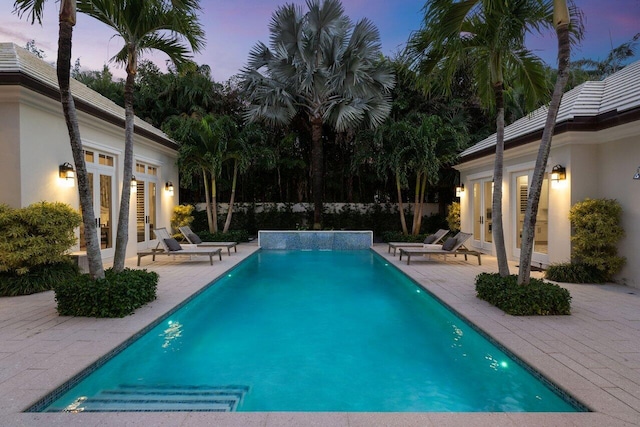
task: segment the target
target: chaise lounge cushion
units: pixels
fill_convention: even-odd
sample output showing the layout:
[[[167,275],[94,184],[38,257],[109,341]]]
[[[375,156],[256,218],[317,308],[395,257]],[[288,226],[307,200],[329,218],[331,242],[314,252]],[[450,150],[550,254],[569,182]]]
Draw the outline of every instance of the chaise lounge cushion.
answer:
[[[167,238],[169,239],[164,239],[164,242],[169,250],[169,251],[173,252],[174,251],[178,251],[182,250],[182,248],[180,244],[173,238]]]
[[[457,239],[454,237],[449,237],[442,246],[442,250],[449,251],[450,251],[455,247],[457,243]]]
[[[186,237],[187,237],[189,241],[193,244],[201,244],[202,242],[202,240],[196,234],[192,233],[188,233]]]
[[[437,238],[437,236],[433,234],[431,234],[426,237],[423,243],[426,244],[431,244],[435,242]]]

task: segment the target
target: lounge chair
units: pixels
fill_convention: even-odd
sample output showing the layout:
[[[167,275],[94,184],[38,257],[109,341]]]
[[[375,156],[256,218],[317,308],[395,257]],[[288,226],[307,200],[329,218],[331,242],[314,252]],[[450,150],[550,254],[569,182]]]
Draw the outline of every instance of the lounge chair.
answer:
[[[449,231],[444,229],[440,229],[435,233],[426,237],[424,243],[395,242],[388,242],[388,253],[390,253],[393,248],[393,256],[397,255],[396,254],[396,250],[401,247],[407,247],[422,248],[424,244],[437,244],[447,235]]]
[[[456,256],[459,254],[464,255],[466,261],[469,254],[478,257],[478,264],[481,265],[481,253],[477,251],[467,249],[464,244],[471,236],[471,234],[460,232],[456,236],[449,238],[443,245],[425,245],[421,248],[400,248],[400,261],[405,254],[407,258],[407,265],[411,264],[410,263],[411,256],[420,255],[444,255],[445,261],[447,255],[452,255]]]
[[[233,248],[235,253],[237,250],[237,242],[204,242],[191,230],[189,226],[183,226],[178,228],[187,241],[191,244],[195,244],[199,247],[219,247],[226,248],[230,257],[230,253],[231,255],[230,249]]]
[[[219,259],[222,260],[221,249],[201,248],[183,248],[176,240],[172,238],[166,228],[153,229],[158,241],[158,245],[154,248],[141,251],[138,252],[138,260],[137,264],[139,267],[141,258],[148,255],[152,255],[152,260],[155,261],[156,255],[202,255],[209,256],[211,265],[213,265],[213,256],[218,255]]]

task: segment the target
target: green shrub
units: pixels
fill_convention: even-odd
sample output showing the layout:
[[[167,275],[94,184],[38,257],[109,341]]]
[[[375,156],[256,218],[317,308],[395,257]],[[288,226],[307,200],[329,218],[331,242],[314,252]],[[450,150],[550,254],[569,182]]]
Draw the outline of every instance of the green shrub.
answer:
[[[486,301],[499,308],[509,315],[570,315],[570,308],[571,296],[567,290],[556,285],[533,277],[528,285],[517,285],[517,275],[511,275],[503,278],[498,273],[482,273],[476,277],[475,282],[477,297]]]
[[[201,231],[195,232],[200,238],[203,242],[210,242],[214,241],[223,242],[247,242],[249,238],[248,232],[244,230],[230,230],[229,232],[225,233],[220,232],[216,233],[211,233],[207,231]]]
[[[559,282],[572,283],[602,283],[606,281],[604,274],[595,267],[579,263],[563,263],[559,264],[553,264],[549,266],[545,274],[547,279]]]
[[[401,242],[420,243],[424,242],[425,238],[426,238],[427,234],[412,235],[404,235],[402,232],[387,232],[383,233],[383,240],[385,243],[390,242]]]
[[[620,219],[622,212],[622,208],[616,200],[608,199],[587,199],[576,204],[571,208],[569,218],[574,230],[572,238],[573,250],[573,263],[583,264],[594,268],[601,272],[605,281],[611,280],[612,276],[620,271],[626,261],[625,258],[617,255],[617,241],[624,236],[624,231],[620,225]]]
[[[156,298],[156,294],[158,279],[158,273],[142,270],[126,269],[120,273],[114,273],[112,269],[107,269],[105,273],[105,279],[93,280],[86,274],[78,275],[73,279],[55,283],[54,287],[58,313],[65,316],[105,317],[123,317],[132,313],[136,309]]]
[[[26,295],[46,291],[53,289],[54,284],[64,281],[73,279],[79,275],[78,267],[70,261],[55,264],[35,266],[31,268],[27,273],[19,275],[13,272],[4,272],[0,273],[0,296],[11,296]]]
[[[448,206],[448,213],[446,218],[449,229],[451,232],[456,233],[460,231],[461,224],[460,217],[460,202],[454,202]]]
[[[193,205],[178,205],[174,207],[172,215],[170,222],[172,229],[174,233],[179,233],[179,227],[186,226],[190,226],[195,217],[192,214],[195,209]]]
[[[67,205],[62,203],[39,202],[24,208],[14,209],[4,205],[0,205],[0,272],[7,272],[17,275],[27,274],[31,268],[56,264],[67,261],[66,251],[76,243],[74,229],[80,225],[81,219],[80,214]]]

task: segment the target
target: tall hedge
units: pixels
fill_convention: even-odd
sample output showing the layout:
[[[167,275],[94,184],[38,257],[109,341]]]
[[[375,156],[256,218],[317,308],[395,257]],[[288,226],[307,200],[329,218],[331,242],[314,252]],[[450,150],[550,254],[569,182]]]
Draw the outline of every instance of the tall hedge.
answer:
[[[577,203],[571,208],[569,218],[573,228],[572,242],[573,246],[573,263],[582,264],[593,268],[600,272],[605,280],[609,280],[624,266],[626,259],[617,255],[617,243],[624,235],[624,230],[620,225],[622,209],[619,203],[612,199],[587,199]]]

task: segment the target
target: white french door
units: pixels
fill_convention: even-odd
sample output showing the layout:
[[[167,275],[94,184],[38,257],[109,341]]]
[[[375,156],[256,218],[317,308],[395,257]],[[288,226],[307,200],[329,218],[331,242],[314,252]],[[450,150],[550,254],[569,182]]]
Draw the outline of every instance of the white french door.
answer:
[[[529,188],[532,178],[533,170],[518,172],[512,174],[512,199],[515,203],[513,223],[515,228],[514,232],[515,238],[513,241],[513,253],[516,258],[520,256],[523,229]],[[549,181],[546,177],[543,182],[536,219],[536,224],[534,232],[534,242],[532,258],[532,262],[536,265],[537,263],[548,264],[548,232],[549,210]]]
[[[99,153],[95,151],[85,150],[84,152],[87,169],[88,179],[92,197],[97,231],[103,257],[110,257],[114,255],[115,222],[113,220],[114,216],[115,184],[115,174],[114,157],[107,154]],[[86,251],[86,244],[83,224],[80,225],[80,250]]]
[[[493,241],[492,232],[492,210],[493,182],[491,178],[472,181],[472,199],[471,203],[473,219],[473,246],[480,249],[492,250]]]
[[[152,230],[157,227],[157,205],[158,201],[157,192],[158,187],[157,178],[157,168],[137,161],[136,166],[136,231],[138,247],[140,249],[148,248],[155,242],[156,238]]]

